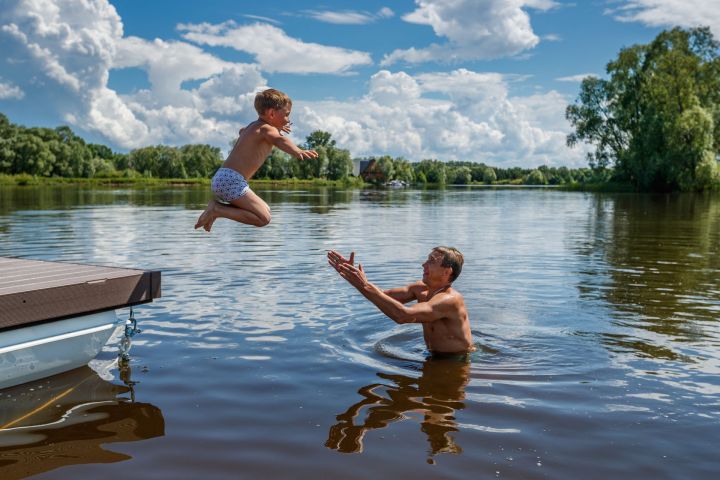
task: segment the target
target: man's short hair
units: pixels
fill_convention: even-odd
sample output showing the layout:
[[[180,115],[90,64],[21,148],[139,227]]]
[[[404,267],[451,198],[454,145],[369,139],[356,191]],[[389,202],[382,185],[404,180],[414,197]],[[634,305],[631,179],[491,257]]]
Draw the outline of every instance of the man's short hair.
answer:
[[[439,253],[442,255],[441,262],[442,267],[448,267],[452,269],[452,273],[450,278],[450,282],[454,282],[461,273],[464,261],[464,258],[461,252],[452,247],[439,246],[432,249],[432,253]]]
[[[287,106],[292,106],[292,100],[284,93],[278,90],[270,88],[256,94],[254,102],[254,106],[258,114],[262,115],[269,109],[274,109],[278,110]]]

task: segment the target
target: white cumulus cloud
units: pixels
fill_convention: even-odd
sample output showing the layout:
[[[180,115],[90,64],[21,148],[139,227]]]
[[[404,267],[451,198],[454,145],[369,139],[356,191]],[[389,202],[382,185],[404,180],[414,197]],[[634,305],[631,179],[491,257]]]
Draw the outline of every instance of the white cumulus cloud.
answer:
[[[375,14],[364,11],[357,11],[347,10],[343,11],[319,10],[310,10],[305,12],[305,15],[316,20],[328,23],[337,24],[360,25],[370,23],[380,19],[390,18],[394,16],[394,12],[389,7],[383,7]]]
[[[80,3],[70,0],[4,0],[0,15],[0,36],[4,49],[4,72],[12,72],[21,77],[27,72],[40,73],[76,94],[103,82],[107,67],[114,54],[114,46],[117,39],[122,36],[122,23],[114,8],[105,0],[87,0]],[[89,17],[95,19],[89,26],[86,21]]]
[[[242,120],[254,117],[251,100],[256,90],[267,85],[257,66],[228,62],[206,52],[195,45],[180,41],[150,40],[123,36],[123,24],[113,6],[106,0],[6,0],[0,13],[0,40],[5,54],[0,59],[3,75],[0,81],[0,99],[16,99],[41,105],[76,128],[99,134],[115,148],[133,148],[154,144],[210,143],[224,148],[237,131],[238,115]],[[151,88],[122,95],[108,87],[108,83],[114,69],[139,68],[147,73]],[[194,82],[195,88],[188,88],[184,82]]]
[[[2,82],[2,79],[0,79],[0,99],[22,99],[25,95],[24,91],[19,87],[11,83]]]
[[[582,82],[585,78],[590,77],[595,77],[600,78],[600,75],[593,73],[583,73],[574,75],[559,77],[555,79],[558,81],[565,82],[578,83]]]
[[[483,73],[460,69],[450,72],[425,73],[413,76],[405,72],[379,71],[370,79],[368,93],[360,99],[350,102],[336,101],[296,102],[297,122],[305,134],[317,128],[330,132],[340,147],[349,149],[356,157],[388,154],[416,161],[428,158],[482,162],[496,166],[585,165],[584,153],[581,148],[569,149],[564,142],[570,128],[564,116],[567,99],[553,91],[544,94],[527,96],[512,96],[509,92],[509,82],[515,79],[496,73]]]
[[[369,23],[373,21],[373,16],[367,12],[349,11],[307,11],[305,15],[316,20],[328,23],[337,24],[360,25]]]
[[[709,26],[716,37],[720,35],[720,2],[716,0],[623,0],[621,5],[612,8],[607,11],[620,21],[639,22],[651,26],[667,27],[674,26],[692,27],[701,26]]]
[[[558,6],[556,2],[548,0],[416,0],[417,9],[402,17],[407,22],[431,26],[437,36],[448,39],[445,43],[430,45],[426,47],[395,50],[383,58],[381,65],[390,65],[398,62],[417,63],[432,61],[455,62],[466,60],[488,59],[515,55],[538,45],[539,39],[532,29],[529,16],[525,8],[547,10]]]
[[[112,65],[113,68],[123,68],[138,67],[146,70],[151,83],[155,101],[161,103],[166,103],[174,101],[183,101],[178,96],[186,92],[185,101],[190,101],[189,92],[180,90],[181,84],[186,81],[207,78],[228,68],[233,65],[205,52],[193,45],[184,42],[156,40],[150,41],[135,37],[125,37],[117,42],[117,53]]]
[[[177,27],[183,34],[183,38],[199,44],[214,46],[223,46],[253,54],[263,70],[269,72],[310,74],[308,73],[345,74],[356,66],[372,64],[369,53],[336,47],[304,42],[289,36],[281,29],[272,25],[261,23],[246,25],[237,25],[233,20],[219,24],[182,24]]]
[[[193,44],[180,40],[148,39],[124,36],[121,18],[107,0],[3,0],[7,7],[0,10],[0,41],[4,50],[0,60],[0,100],[41,105],[76,128],[102,136],[111,147],[127,149],[156,144],[208,143],[225,149],[241,125],[256,118],[252,101],[257,90],[268,86],[262,72],[347,73],[352,67],[370,63],[369,54],[294,40],[272,25],[258,24],[241,27],[231,23],[181,26],[181,31]],[[511,95],[511,85],[521,77],[458,68],[452,71],[414,74],[403,71],[378,70],[368,81],[367,89],[359,98],[344,100],[306,101],[295,97],[293,117],[297,127],[294,139],[300,141],[314,129],[328,130],[341,146],[357,156],[389,154],[415,160],[430,158],[478,161],[500,166],[585,165],[581,151],[564,146],[569,127],[563,115],[567,99],[555,91],[529,96]],[[139,69],[146,73],[149,86],[122,93],[112,90],[110,79],[120,69]],[[202,45],[229,46],[256,55],[257,65],[229,62],[203,49]],[[515,7],[552,8],[552,1],[504,2]]]

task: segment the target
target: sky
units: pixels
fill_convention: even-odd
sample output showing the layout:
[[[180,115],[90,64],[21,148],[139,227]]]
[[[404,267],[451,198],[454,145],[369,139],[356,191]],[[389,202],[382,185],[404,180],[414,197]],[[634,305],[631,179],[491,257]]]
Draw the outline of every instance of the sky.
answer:
[[[572,130],[564,115],[566,106],[575,100],[583,76],[604,76],[606,64],[616,57],[621,48],[650,41],[665,28],[707,25],[720,40],[720,0],[360,0],[267,2],[235,0],[0,0],[0,112],[19,125],[52,127],[67,125],[88,142],[104,144],[119,152],[150,145],[210,144],[226,151],[240,128],[258,117],[252,105],[255,92],[272,87],[286,92],[293,100],[291,139],[300,144],[312,130],[329,131],[339,147],[348,149],[353,157],[389,155],[415,161],[426,159],[472,161],[500,167],[586,166],[587,146],[566,147],[566,135]]]

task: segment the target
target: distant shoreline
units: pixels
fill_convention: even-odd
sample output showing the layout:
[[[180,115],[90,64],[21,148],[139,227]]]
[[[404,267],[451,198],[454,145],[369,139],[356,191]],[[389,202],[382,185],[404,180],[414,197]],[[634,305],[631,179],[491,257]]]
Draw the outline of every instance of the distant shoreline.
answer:
[[[165,178],[143,177],[100,177],[86,178],[42,177],[25,174],[11,175],[0,175],[0,186],[92,186],[115,187],[119,186],[130,187],[153,187],[176,186],[184,187],[201,186],[209,186],[211,180],[207,178]],[[467,185],[445,184],[411,184],[408,188],[416,189],[421,188],[457,188],[466,186],[475,187],[498,188],[550,188],[565,191],[604,192],[636,192],[632,185],[615,183],[571,184],[549,185],[531,185],[514,182],[497,182],[490,184],[476,182]],[[403,188],[397,188],[378,186],[368,183],[356,178],[348,180],[316,179],[285,179],[281,180],[261,179],[252,179],[249,184],[259,187],[316,187],[349,188],[386,188],[390,190],[403,190]]]
[[[65,185],[70,186],[74,185],[121,186],[195,186],[210,185],[211,180],[207,178],[164,178],[142,177],[104,177],[82,178],[50,177],[42,177],[23,174],[17,175],[0,175],[0,186],[44,186],[55,185],[60,186]],[[283,185],[294,186],[298,185],[317,186],[336,186],[340,187],[363,186],[357,182],[338,181],[321,179],[299,179],[277,180],[253,179],[250,184],[263,185]]]

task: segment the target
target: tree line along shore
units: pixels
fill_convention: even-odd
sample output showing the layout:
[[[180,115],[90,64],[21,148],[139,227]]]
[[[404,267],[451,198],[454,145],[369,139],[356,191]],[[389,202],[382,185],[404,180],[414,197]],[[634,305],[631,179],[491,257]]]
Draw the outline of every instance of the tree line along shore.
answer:
[[[223,162],[221,149],[209,145],[193,144],[178,147],[161,145],[139,148],[126,153],[115,152],[106,146],[86,142],[66,126],[54,128],[26,127],[11,123],[5,115],[0,114],[0,184],[30,185],[35,184],[91,183],[134,184],[146,185],[175,183],[180,184],[206,183]],[[353,159],[348,150],[339,148],[329,132],[315,131],[308,136],[303,147],[316,150],[319,154],[316,159],[297,160],[275,148],[252,180],[291,184],[302,183],[349,186],[378,185],[395,180],[410,184],[426,184],[441,185],[456,184],[565,185],[604,180],[607,172],[594,171],[590,168],[573,169],[541,166],[536,169],[518,168],[498,168],[472,162],[446,162],[430,159],[412,163],[405,159],[386,156]]]
[[[387,156],[353,158],[348,150],[340,148],[329,132],[316,131],[307,136],[303,148],[317,150],[318,158],[299,161],[275,148],[252,181],[294,184],[299,183],[348,186],[383,185],[392,181],[418,185],[554,185],[582,189],[654,191],[687,191],[720,190],[720,45],[707,27],[691,29],[676,28],[661,32],[651,43],[623,48],[615,59],[608,63],[605,80],[590,75],[583,80],[576,101],[567,107],[566,116],[573,129],[567,138],[568,146],[586,142],[594,149],[588,155],[588,168],[575,168],[540,166],[536,168],[502,168],[469,161],[442,161],[433,158],[412,162],[404,158]],[[161,145],[143,147],[122,154],[104,145],[87,143],[66,126],[54,128],[28,127],[14,124],[0,112],[0,184],[34,184],[79,182],[125,184],[207,183],[223,161],[220,148],[202,144],[191,144],[178,147]]]

